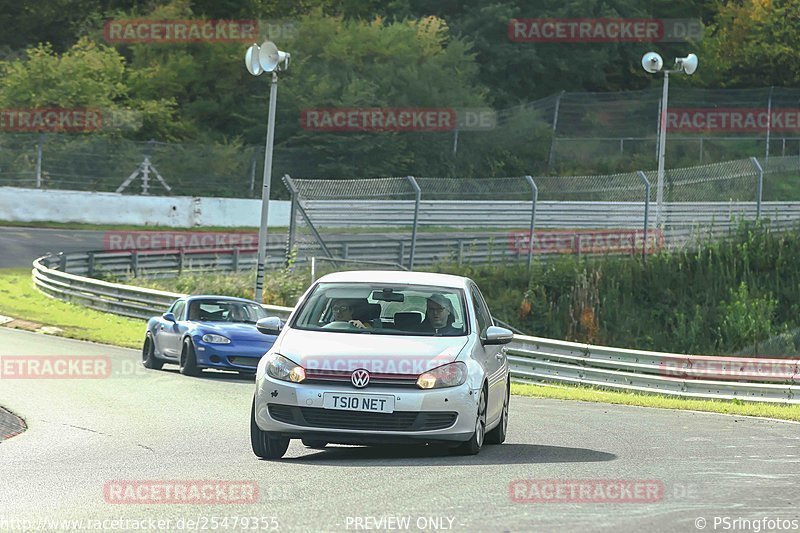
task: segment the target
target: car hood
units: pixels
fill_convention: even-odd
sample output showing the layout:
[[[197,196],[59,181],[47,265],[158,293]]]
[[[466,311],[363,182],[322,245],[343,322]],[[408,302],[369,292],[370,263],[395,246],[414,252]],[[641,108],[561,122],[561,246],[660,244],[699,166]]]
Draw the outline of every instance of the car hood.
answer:
[[[215,334],[222,335],[235,342],[265,342],[276,339],[274,336],[261,333],[257,330],[254,324],[246,323],[196,323],[196,330],[198,334]]]
[[[290,329],[284,333],[275,351],[306,368],[325,368],[351,371],[357,368],[365,368],[371,371],[377,371],[382,368],[388,373],[416,373],[454,361],[468,341],[468,336],[454,337],[410,337],[365,334],[309,331]]]

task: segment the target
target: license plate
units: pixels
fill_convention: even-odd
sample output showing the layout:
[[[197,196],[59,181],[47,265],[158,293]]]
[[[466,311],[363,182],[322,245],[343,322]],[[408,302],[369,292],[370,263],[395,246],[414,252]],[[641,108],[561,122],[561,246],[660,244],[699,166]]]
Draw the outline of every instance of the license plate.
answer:
[[[323,393],[323,407],[327,409],[373,412],[390,413],[394,412],[394,404],[395,398],[391,395],[376,395],[336,393]]]

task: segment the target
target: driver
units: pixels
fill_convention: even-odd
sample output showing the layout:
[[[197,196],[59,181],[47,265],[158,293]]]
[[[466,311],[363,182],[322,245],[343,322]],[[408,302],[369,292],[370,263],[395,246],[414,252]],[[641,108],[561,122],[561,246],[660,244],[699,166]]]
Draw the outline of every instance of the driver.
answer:
[[[367,328],[372,328],[371,324],[362,322],[353,318],[353,314],[355,309],[355,305],[354,301],[345,299],[334,300],[332,307],[333,314],[332,317],[332,322],[346,322],[355,327],[362,329]]]

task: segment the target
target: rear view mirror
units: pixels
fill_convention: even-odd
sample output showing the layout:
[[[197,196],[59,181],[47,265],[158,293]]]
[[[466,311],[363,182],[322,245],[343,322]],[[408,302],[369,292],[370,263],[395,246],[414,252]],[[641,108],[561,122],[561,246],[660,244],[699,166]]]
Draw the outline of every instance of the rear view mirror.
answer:
[[[272,316],[260,319],[256,322],[256,327],[258,331],[264,334],[269,335],[278,335],[280,332],[284,324],[279,317]]]
[[[386,288],[382,290],[376,290],[371,293],[371,298],[376,301],[399,302],[403,302],[405,299],[405,295],[402,293],[396,293],[390,288]]]

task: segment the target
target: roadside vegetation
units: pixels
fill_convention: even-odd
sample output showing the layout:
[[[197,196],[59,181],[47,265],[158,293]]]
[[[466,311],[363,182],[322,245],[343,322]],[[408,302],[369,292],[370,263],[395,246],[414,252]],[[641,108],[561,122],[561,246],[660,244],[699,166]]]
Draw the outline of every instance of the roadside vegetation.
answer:
[[[537,385],[524,383],[513,383],[511,390],[512,394],[531,397],[572,400],[601,403],[669,409],[690,410],[735,415],[763,417],[785,420],[800,421],[800,405],[774,404],[759,402],[749,402],[738,400],[699,400],[663,395],[613,391],[584,386],[552,385]]]
[[[131,348],[140,348],[144,337],[145,321],[126,318],[93,310],[80,305],[72,304],[51,298],[35,289],[32,282],[30,268],[17,269],[0,269],[0,314],[17,320],[8,325],[22,329],[35,330],[42,326],[58,328],[61,332],[53,330],[56,335],[76,339],[114,345]]]
[[[476,280],[490,304],[496,317],[531,335],[604,345],[680,353],[709,354],[759,354],[767,345],[772,355],[798,354],[800,335],[796,328],[800,304],[800,231],[775,232],[767,225],[743,224],[730,239],[708,243],[695,250],[657,254],[646,258],[611,256],[578,259],[570,256],[535,262],[529,275],[525,266],[517,264],[476,266],[439,265],[431,270],[468,276]],[[130,279],[131,284],[190,293],[219,293],[251,298],[254,273],[244,272],[239,274],[189,275],[173,279]],[[311,281],[309,269],[292,266],[266,274],[265,302],[277,305],[292,306]]]

